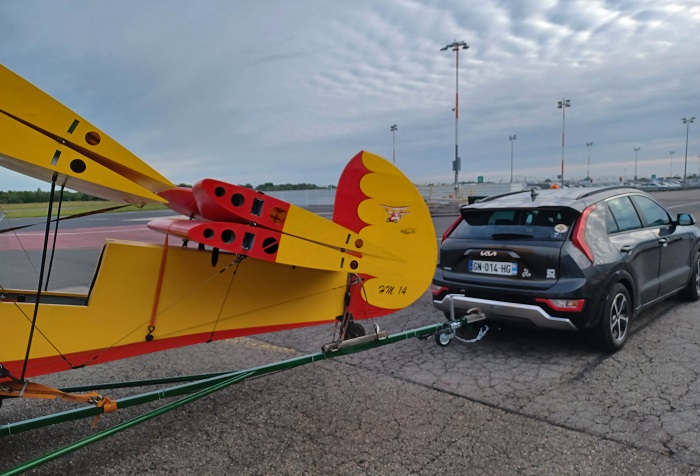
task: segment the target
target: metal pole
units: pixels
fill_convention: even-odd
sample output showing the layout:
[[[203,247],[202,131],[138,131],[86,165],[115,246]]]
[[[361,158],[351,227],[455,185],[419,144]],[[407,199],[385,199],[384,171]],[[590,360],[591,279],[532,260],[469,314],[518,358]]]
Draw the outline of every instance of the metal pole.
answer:
[[[562,189],[564,186],[564,160],[565,138],[565,107],[563,107],[562,110],[562,115],[563,113],[562,120],[563,120],[562,125],[562,148],[561,169],[561,183]]]
[[[686,134],[685,157],[685,163],[684,168],[683,185],[686,186],[687,184],[687,165],[688,145],[689,129],[689,125],[694,122],[695,117],[694,116],[689,119],[682,118],[682,122],[686,125]]]
[[[567,107],[570,107],[570,100],[562,98],[562,100],[558,102],[558,106],[557,107],[562,109],[562,133],[561,156],[561,183],[562,189],[564,186],[564,160],[565,138],[565,111]]]
[[[673,177],[673,154],[675,154],[675,151],[669,151],[670,159],[670,170],[669,179]]]
[[[461,168],[461,164],[459,163],[458,144],[458,109],[459,105],[458,92],[458,82],[459,60],[459,48],[455,46],[456,58],[456,79],[455,83],[456,87],[455,104],[455,164],[454,169],[455,175],[454,184],[455,194],[455,198],[457,198],[457,192],[459,188],[458,177],[459,171]]]
[[[587,179],[590,186],[591,181],[590,176],[590,147],[593,146],[593,142],[587,142],[586,145],[588,150],[587,167]]]
[[[511,156],[510,179],[510,183],[513,183],[513,160],[514,142],[517,138],[517,135],[508,136],[511,143]]]
[[[459,108],[458,86],[459,82],[458,78],[459,64],[459,49],[467,49],[470,47],[463,41],[457,42],[456,40],[440,49],[441,51],[445,51],[451,47],[455,52],[456,66],[455,85],[456,83],[455,92],[456,90],[455,99],[455,152],[454,167],[455,177],[454,181],[455,197],[456,199],[459,188],[459,181],[458,177],[461,167],[458,150],[458,130]]]
[[[395,124],[390,126],[390,130],[392,133],[392,157],[394,165],[396,163],[395,156],[395,133],[397,130],[397,125]]]
[[[634,147],[635,155],[635,167],[634,178],[635,182],[636,182],[638,178],[637,173],[638,155],[638,151],[640,150],[640,147]]]

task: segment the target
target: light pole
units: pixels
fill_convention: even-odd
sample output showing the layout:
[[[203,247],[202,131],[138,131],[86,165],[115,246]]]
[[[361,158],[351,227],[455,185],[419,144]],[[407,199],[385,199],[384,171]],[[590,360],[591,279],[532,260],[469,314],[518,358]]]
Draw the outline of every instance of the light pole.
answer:
[[[561,164],[561,183],[562,189],[564,186],[564,159],[565,137],[565,112],[566,108],[571,107],[570,100],[562,98],[562,100],[558,102],[557,108],[562,109],[562,142],[561,147],[562,151]]]
[[[395,124],[390,126],[390,132],[392,132],[392,155],[393,163],[395,164],[396,162],[395,157],[396,159],[395,152],[395,133],[397,130],[397,125]]]
[[[591,181],[590,176],[590,149],[593,145],[593,144],[592,140],[591,142],[587,142],[586,145],[588,152],[587,172],[587,177],[588,183],[590,186]]]
[[[459,49],[467,49],[470,47],[463,41],[456,42],[456,40],[440,49],[440,51],[445,51],[451,48],[456,54],[456,78],[455,112],[455,158],[453,164],[453,169],[455,173],[455,181],[454,185],[455,191],[455,199],[459,188],[458,176],[461,166],[458,150],[458,108],[459,104],[458,93],[458,82],[459,60]]]
[[[638,152],[640,149],[640,147],[634,147],[633,149],[635,153],[635,168],[634,177],[635,183],[637,180],[637,172],[638,156]]]
[[[509,136],[509,138],[511,145],[511,156],[510,179],[510,183],[513,183],[513,158],[514,142],[517,138],[517,135],[513,135]]]
[[[688,145],[689,125],[694,122],[695,117],[694,116],[689,119],[686,118],[682,118],[682,122],[686,125],[686,136],[685,159],[684,172],[683,181],[683,185],[686,186],[687,184],[687,165]]]
[[[670,166],[670,170],[669,179],[673,177],[672,169],[673,165],[673,156],[675,153],[675,151],[669,151],[670,159],[671,157]]]

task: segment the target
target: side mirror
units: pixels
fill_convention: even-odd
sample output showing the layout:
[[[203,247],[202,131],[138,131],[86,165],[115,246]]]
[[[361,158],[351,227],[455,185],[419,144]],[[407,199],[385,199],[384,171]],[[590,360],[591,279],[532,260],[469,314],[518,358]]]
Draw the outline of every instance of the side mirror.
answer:
[[[681,214],[678,214],[676,219],[676,223],[681,226],[685,226],[694,225],[696,222],[694,218],[691,214],[683,213],[679,213]]]

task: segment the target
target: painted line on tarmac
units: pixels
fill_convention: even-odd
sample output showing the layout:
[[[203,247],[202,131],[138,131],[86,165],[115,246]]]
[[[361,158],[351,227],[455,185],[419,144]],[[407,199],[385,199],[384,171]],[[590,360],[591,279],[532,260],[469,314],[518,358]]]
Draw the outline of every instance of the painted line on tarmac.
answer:
[[[256,339],[247,337],[236,337],[238,338],[229,339],[225,341],[229,343],[251,349],[260,350],[267,350],[282,354],[298,356],[304,355],[304,354],[294,349],[279,346]]]

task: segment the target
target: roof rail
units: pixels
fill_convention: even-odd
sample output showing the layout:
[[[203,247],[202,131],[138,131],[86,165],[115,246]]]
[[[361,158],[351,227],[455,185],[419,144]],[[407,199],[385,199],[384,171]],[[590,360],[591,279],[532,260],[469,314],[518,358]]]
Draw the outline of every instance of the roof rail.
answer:
[[[597,188],[594,190],[589,190],[582,194],[577,196],[576,199],[581,199],[603,191],[608,191],[618,189],[629,189],[632,187],[620,185],[611,185],[613,186],[608,186]]]
[[[507,192],[499,194],[489,196],[479,200],[479,202],[486,202],[494,200],[500,198],[508,196],[526,192],[530,192],[535,189],[523,189],[523,190]]]

